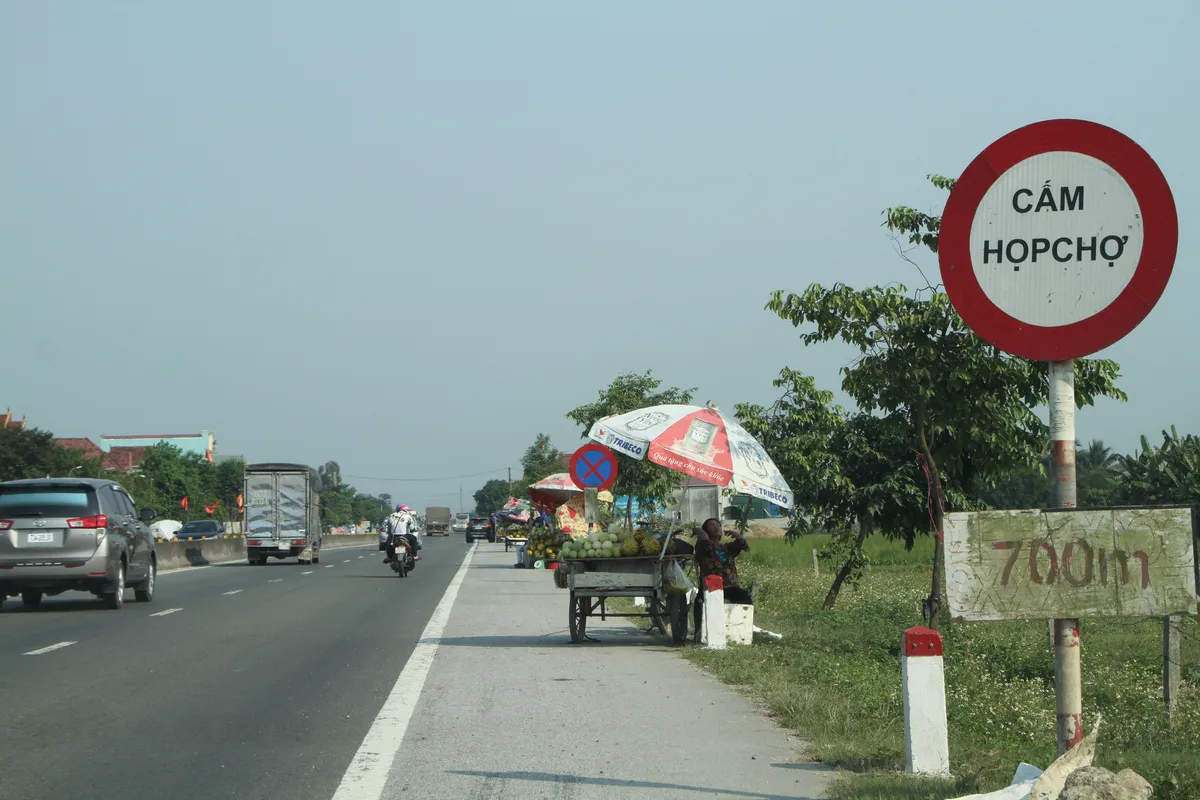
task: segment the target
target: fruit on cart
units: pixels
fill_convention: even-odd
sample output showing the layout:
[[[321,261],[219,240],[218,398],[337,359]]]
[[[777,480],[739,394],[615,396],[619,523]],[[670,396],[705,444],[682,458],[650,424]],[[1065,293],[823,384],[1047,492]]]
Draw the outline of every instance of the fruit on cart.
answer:
[[[639,553],[639,543],[634,539],[631,538],[624,541],[621,545],[620,553],[624,557],[636,557]]]
[[[661,551],[661,543],[656,539],[650,536],[646,536],[642,541],[640,545],[641,551],[643,555],[658,555]]]

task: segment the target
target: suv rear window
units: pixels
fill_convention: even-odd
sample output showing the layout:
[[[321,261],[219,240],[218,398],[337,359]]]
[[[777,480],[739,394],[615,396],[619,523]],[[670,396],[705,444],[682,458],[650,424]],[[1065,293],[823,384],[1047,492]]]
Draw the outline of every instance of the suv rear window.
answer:
[[[461,521],[469,519],[470,515],[465,513],[461,513],[456,515],[456,518]]]
[[[0,486],[0,518],[25,517],[69,517],[94,516],[98,511],[98,503],[94,492],[87,488],[45,486],[7,487]]]

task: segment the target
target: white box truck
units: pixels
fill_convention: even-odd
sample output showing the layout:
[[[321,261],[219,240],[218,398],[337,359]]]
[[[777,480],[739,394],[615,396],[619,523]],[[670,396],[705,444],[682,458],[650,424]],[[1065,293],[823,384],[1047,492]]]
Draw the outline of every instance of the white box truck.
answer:
[[[244,495],[247,560],[252,565],[265,565],[269,559],[297,558],[299,564],[318,563],[322,539],[320,516],[320,498],[321,482],[318,473],[306,465],[282,463],[260,463],[246,466]]]

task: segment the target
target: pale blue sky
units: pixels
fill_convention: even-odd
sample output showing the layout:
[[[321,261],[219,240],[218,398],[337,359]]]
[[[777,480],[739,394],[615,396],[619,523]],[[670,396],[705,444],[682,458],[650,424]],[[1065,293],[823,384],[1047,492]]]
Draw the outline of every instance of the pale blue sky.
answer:
[[[771,378],[787,364],[835,389],[847,352],[832,346],[803,349],[791,328],[761,309],[771,290],[839,280],[858,286],[919,278],[896,257],[880,225],[882,208],[903,203],[939,212],[944,198],[923,182],[929,171],[956,176],[985,145],[1015,127],[1049,117],[1083,117],[1121,129],[1152,153],[1173,186],[1181,223],[1179,258],[1165,297],[1140,328],[1105,354],[1120,361],[1130,402],[1081,412],[1077,432],[1125,448],[1171,424],[1197,432],[1197,246],[1190,223],[1200,207],[1200,158],[1196,156],[1199,3],[1147,2],[716,3],[168,1],[18,2],[0,3],[0,315],[6,328],[0,405],[64,436],[216,430],[221,451],[255,459],[340,460],[346,475],[439,477],[512,466],[539,430],[571,450],[579,432],[562,417],[621,371],[648,369],[731,410],[736,401],[769,401]],[[484,478],[407,485],[353,480],[418,506],[468,496]]]

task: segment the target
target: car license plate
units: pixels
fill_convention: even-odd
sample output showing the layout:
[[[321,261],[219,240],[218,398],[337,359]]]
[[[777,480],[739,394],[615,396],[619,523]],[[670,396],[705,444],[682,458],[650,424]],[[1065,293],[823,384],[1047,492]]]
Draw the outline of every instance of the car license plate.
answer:
[[[282,542],[278,544],[278,549],[285,551],[290,550],[290,543]]]
[[[54,543],[54,534],[50,532],[31,532],[27,534],[27,542],[31,544],[36,543]]]

